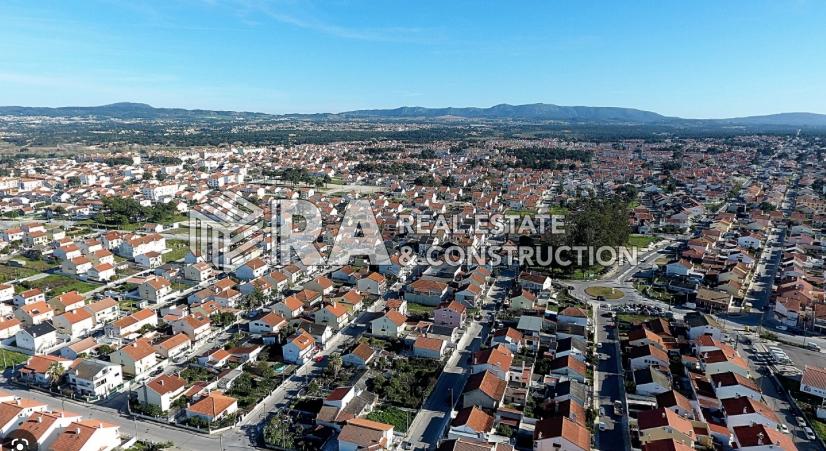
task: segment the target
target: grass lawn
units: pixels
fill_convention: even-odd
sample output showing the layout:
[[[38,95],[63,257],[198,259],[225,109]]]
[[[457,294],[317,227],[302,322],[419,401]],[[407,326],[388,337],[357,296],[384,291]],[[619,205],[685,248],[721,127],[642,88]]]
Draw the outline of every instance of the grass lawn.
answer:
[[[78,280],[68,276],[53,274],[37,280],[29,281],[22,283],[28,288],[39,288],[45,291],[49,291],[49,296],[56,296],[71,291],[77,291],[83,293],[93,290],[99,286],[94,284]]]
[[[40,272],[29,268],[23,268],[13,267],[6,265],[0,265],[0,282],[4,282],[15,279],[28,277],[39,273]]]
[[[176,241],[168,241],[167,243],[170,249],[167,253],[163,254],[162,258],[164,263],[172,262],[183,259],[186,255],[189,250],[188,244],[184,241]]]
[[[614,300],[622,298],[624,295],[622,291],[614,289],[609,287],[599,286],[585,288],[585,292],[589,295],[593,297],[603,296],[606,300]]]
[[[504,216],[519,216],[519,217],[536,215],[537,214],[536,210],[528,209],[512,209],[505,212]]]
[[[627,245],[630,247],[635,247],[644,248],[654,242],[659,241],[657,237],[642,235],[633,234],[628,237]]]
[[[641,323],[653,318],[652,316],[635,314],[619,313],[617,317],[618,322],[623,322],[631,324]]]
[[[0,350],[0,362],[3,362],[5,368],[6,368],[24,363],[29,359],[29,356],[22,353],[1,349]]]
[[[406,432],[412,419],[416,415],[393,406],[381,406],[368,414],[367,418],[371,420],[393,425],[396,431],[402,432]]]
[[[415,303],[408,302],[407,306],[408,314],[412,315],[417,314],[426,315],[430,315],[436,307],[434,306],[427,306]]]
[[[811,415],[807,415],[812,425],[812,429],[819,438],[826,440],[826,424],[815,417]]]
[[[24,262],[26,269],[34,270],[39,272],[43,272],[57,267],[58,265],[54,264],[50,264],[42,260],[38,259],[32,259],[22,256],[16,256],[10,259],[15,260],[19,262]]]

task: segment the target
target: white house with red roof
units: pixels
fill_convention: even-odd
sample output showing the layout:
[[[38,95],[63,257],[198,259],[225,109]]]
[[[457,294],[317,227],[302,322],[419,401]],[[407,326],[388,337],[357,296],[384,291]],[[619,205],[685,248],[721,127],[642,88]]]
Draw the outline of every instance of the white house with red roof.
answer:
[[[387,281],[385,277],[379,273],[375,272],[371,272],[369,275],[358,280],[357,285],[358,290],[362,292],[374,295],[383,295],[387,288]]]
[[[138,400],[142,403],[157,406],[163,411],[167,411],[171,408],[172,404],[186,389],[186,381],[179,376],[163,374],[147,382],[142,386],[136,390]]]
[[[282,316],[275,312],[270,312],[259,318],[251,321],[250,321],[248,326],[249,328],[249,332],[253,334],[273,334],[277,333],[288,324]]]
[[[467,319],[467,307],[462,303],[455,301],[451,301],[450,303],[434,310],[433,312],[434,318],[434,323],[437,325],[452,327],[457,328],[462,326]]]
[[[285,362],[298,364],[300,365],[306,363],[312,356],[315,351],[316,340],[310,334],[303,330],[298,330],[293,336],[288,339],[286,344],[282,348],[283,358]]]
[[[826,400],[826,368],[811,367],[807,365],[804,370],[800,384],[800,391],[820,398]]]

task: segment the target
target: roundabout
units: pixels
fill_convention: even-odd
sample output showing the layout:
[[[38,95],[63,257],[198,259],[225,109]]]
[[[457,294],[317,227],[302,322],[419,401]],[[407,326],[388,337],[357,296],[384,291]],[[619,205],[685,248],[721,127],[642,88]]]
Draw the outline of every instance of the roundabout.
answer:
[[[606,300],[617,300],[622,298],[625,296],[624,292],[620,289],[610,287],[595,285],[597,286],[591,286],[584,289],[585,293],[594,298],[602,297]]]

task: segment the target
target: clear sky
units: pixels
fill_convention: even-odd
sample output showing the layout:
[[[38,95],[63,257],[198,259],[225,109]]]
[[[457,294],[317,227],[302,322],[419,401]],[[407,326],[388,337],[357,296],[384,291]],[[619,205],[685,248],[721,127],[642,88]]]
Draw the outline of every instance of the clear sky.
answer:
[[[634,107],[682,117],[724,117],[797,111],[826,112],[826,0],[716,1],[518,1],[388,0],[368,1],[166,0],[162,1],[118,0],[49,1],[3,0],[0,4],[0,105],[52,106],[105,104],[120,101],[144,102],[156,106],[273,112],[334,112],[364,108],[390,108],[404,105],[431,106],[484,106],[541,102],[569,105]]]

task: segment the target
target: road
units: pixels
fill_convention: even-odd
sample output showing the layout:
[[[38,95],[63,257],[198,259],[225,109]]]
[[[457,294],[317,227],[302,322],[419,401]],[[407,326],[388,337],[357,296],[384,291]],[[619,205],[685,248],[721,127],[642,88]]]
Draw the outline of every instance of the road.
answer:
[[[624,296],[616,300],[606,301],[604,302],[613,305],[632,303],[636,303],[666,306],[667,304],[645,297],[636,290],[633,285],[633,276],[642,269],[651,264],[662,255],[662,250],[673,242],[669,240],[662,240],[649,248],[639,253],[636,263],[625,262],[603,275],[601,279],[582,281],[567,280],[563,283],[570,287],[569,294],[582,301],[596,304],[595,299],[585,292],[587,288],[596,286],[613,288],[622,292]]]
[[[79,402],[64,398],[56,398],[48,394],[34,390],[29,390],[8,383],[4,380],[2,384],[3,389],[23,398],[32,399],[45,403],[53,410],[63,410],[81,415],[86,419],[92,418],[102,420],[119,426],[122,434],[129,435],[137,435],[138,439],[159,442],[173,441],[173,449],[188,450],[198,450],[219,449],[221,439],[217,436],[210,436],[172,427],[158,423],[143,421],[136,422],[127,415],[114,408]],[[227,431],[224,438],[224,449],[249,449],[249,445],[239,444],[233,437],[233,431]]]
[[[810,441],[806,438],[802,429],[797,425],[795,417],[802,415],[789,403],[785,390],[778,386],[774,379],[769,373],[769,366],[765,366],[757,365],[753,359],[753,356],[748,347],[740,346],[738,342],[738,351],[748,359],[750,368],[761,388],[765,402],[787,426],[794,438],[795,444],[800,451],[813,451],[822,449],[817,441]],[[790,358],[793,354],[789,354]]]
[[[595,403],[599,412],[604,411],[606,415],[598,415],[598,422],[606,423],[606,430],[602,431],[597,428],[596,449],[610,449],[610,444],[625,443],[625,449],[631,449],[630,437],[628,433],[627,417],[623,415],[615,415],[613,407],[615,401],[620,401],[623,406],[623,413],[628,411],[626,402],[624,378],[619,340],[617,334],[617,329],[608,327],[614,321],[602,316],[609,310],[594,308],[594,319],[595,341],[602,344],[595,348],[597,353],[607,355],[606,359],[599,359],[594,372]]]
[[[284,406],[287,399],[296,394],[299,390],[307,385],[306,377],[323,370],[328,360],[324,358],[322,362],[311,360],[300,367],[266,398],[255,406],[247,417],[239,425],[244,426],[257,424],[257,428],[263,428],[268,413],[275,408]],[[379,299],[366,310],[360,314],[356,320],[352,321],[343,329],[334,335],[323,349],[316,356],[328,356],[336,352],[340,352],[344,344],[356,339],[363,333],[375,313],[384,309],[384,301]]]
[[[405,441],[411,443],[415,449],[432,449],[443,435],[451,418],[451,413],[459,398],[470,375],[470,371],[467,356],[478,350],[486,343],[497,304],[502,302],[508,293],[508,286],[512,281],[512,276],[498,276],[488,291],[481,313],[482,321],[472,320],[447,362],[433,390],[412,422],[406,434]]]

